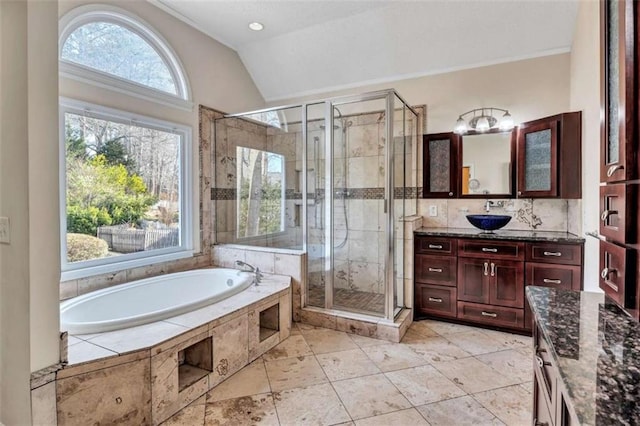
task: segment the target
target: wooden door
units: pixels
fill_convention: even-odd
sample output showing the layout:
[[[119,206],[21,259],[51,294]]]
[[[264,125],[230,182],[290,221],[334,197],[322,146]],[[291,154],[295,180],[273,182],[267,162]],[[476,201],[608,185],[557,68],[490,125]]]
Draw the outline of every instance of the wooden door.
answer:
[[[524,308],[524,263],[517,261],[507,261],[493,260],[490,262],[489,273],[490,282],[489,289],[489,303],[495,305],[518,308]]]
[[[459,135],[451,132],[447,133],[429,134],[423,136],[423,198],[453,198],[457,197],[457,184],[458,180],[457,157],[457,151],[459,143]]]
[[[558,152],[557,148],[558,138],[558,120],[556,116],[521,124],[518,131],[517,145],[518,157],[517,171],[518,179],[518,197],[556,197],[558,193],[558,181],[557,170]]]
[[[469,258],[458,258],[458,300],[486,304],[490,303],[489,290],[489,277],[490,261],[485,259]]]

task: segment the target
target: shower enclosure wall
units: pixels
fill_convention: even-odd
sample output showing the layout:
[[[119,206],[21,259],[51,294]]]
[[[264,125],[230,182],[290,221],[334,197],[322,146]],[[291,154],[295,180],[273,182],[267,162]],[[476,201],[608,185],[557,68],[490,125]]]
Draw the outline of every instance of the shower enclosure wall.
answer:
[[[392,320],[404,303],[404,229],[402,218],[416,213],[416,196],[418,116],[394,90],[376,92],[227,116],[215,122],[215,182],[212,197],[215,201],[216,242],[302,250],[307,252],[307,275],[303,305],[327,310],[346,311]]]

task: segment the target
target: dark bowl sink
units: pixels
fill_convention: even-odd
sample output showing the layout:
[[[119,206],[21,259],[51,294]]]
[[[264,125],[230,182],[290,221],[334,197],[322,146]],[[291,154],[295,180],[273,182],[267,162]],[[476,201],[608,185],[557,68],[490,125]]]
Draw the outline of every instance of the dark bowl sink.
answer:
[[[477,215],[467,215],[466,217],[471,224],[476,227],[484,231],[490,232],[499,229],[503,227],[509,223],[512,217],[505,215],[497,215],[479,214]]]

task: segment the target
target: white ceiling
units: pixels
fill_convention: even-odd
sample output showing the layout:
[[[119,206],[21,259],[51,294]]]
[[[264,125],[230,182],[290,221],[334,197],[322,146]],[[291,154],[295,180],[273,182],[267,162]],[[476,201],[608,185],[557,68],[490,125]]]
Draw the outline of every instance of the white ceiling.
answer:
[[[368,84],[385,82],[483,65],[570,51],[579,0],[351,0],[148,0],[152,3],[237,51],[266,101],[272,101]],[[249,31],[247,24],[252,21],[262,22],[266,28],[260,32]]]

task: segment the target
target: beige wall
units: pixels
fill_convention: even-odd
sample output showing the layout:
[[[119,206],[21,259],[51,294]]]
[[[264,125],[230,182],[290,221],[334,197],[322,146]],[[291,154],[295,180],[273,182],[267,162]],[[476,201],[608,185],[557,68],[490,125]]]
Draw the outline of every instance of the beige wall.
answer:
[[[599,224],[599,188],[600,95],[599,91],[600,79],[599,56],[599,2],[581,1],[579,7],[577,21],[572,49],[570,69],[571,82],[570,99],[570,105],[572,110],[583,110],[582,131],[583,154],[582,165],[583,174],[582,181],[583,188],[582,213],[582,230],[587,231],[598,230]],[[597,240],[588,237],[585,246],[585,277],[584,282],[585,290],[592,291],[599,291],[598,284],[598,276],[599,252]]]
[[[509,109],[516,123],[567,111],[569,107],[569,76],[570,54],[566,53],[482,67],[382,84],[365,86],[308,97],[277,102],[278,105],[347,94],[361,93],[380,89],[393,88],[411,105],[427,104],[427,131],[431,133],[451,131],[459,115],[473,108],[492,106]]]

